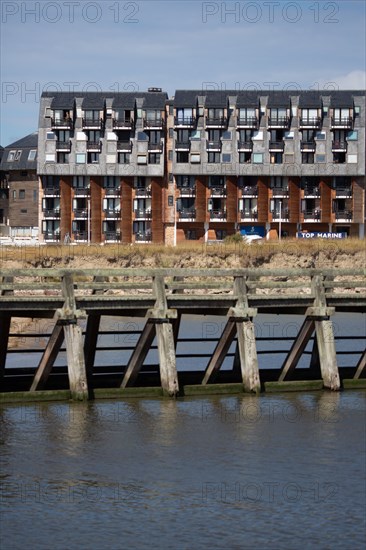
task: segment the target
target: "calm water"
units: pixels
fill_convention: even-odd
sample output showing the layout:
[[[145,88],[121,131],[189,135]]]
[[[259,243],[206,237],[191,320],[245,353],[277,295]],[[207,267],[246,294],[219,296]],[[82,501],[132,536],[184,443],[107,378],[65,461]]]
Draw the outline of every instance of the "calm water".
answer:
[[[2,419],[1,459],[1,549],[94,549],[98,550],[155,549],[329,549],[356,550],[364,547],[366,533],[365,524],[365,428],[366,422],[365,391],[348,391],[336,394],[326,392],[234,397],[213,397],[201,399],[100,401],[91,403],[37,404],[22,406],[3,406],[0,411]]]

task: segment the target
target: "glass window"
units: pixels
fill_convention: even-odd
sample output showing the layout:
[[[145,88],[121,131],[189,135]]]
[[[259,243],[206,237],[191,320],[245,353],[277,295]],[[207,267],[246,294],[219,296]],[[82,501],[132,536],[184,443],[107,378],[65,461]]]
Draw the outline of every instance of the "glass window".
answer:
[[[35,160],[37,151],[35,150],[31,150],[30,152],[29,150],[28,161],[33,161]]]
[[[76,163],[78,164],[85,163],[86,161],[86,154],[84,153],[77,153],[76,156]]]
[[[258,164],[264,163],[263,162],[263,153],[254,153],[252,157],[253,163]]]
[[[19,189],[19,199],[25,199],[25,190],[21,189],[20,191]]]
[[[358,130],[351,130],[353,131],[349,131],[347,135],[347,140],[350,141],[354,141],[358,140]]]

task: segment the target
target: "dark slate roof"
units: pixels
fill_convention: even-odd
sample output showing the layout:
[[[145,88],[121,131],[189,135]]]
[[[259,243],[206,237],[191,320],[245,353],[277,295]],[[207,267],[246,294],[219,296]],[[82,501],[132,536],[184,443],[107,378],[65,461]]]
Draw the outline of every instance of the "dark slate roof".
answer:
[[[268,95],[268,99],[267,106],[269,108],[290,108],[291,104],[290,95],[296,95],[295,93],[279,91],[277,92],[270,92],[266,93],[264,92],[260,95]]]
[[[299,107],[302,108],[321,108],[322,106],[322,100],[321,95],[319,92],[307,91],[303,91],[305,92],[301,92],[301,94],[299,98]]]
[[[197,95],[204,95],[203,91],[191,90],[176,90],[174,98],[174,107],[183,108],[187,107],[188,108],[194,108],[197,103]]]
[[[329,94],[331,95],[330,107],[333,108],[350,108],[354,106],[353,92],[351,91],[333,91]]]
[[[227,107],[228,103],[228,92],[224,91],[209,91],[211,92],[206,92],[201,95],[206,95],[205,106],[205,107],[210,108],[223,108]]]
[[[32,161],[28,160],[30,150],[37,150],[38,146],[38,132],[34,132],[9,145],[4,148],[3,154],[0,165],[0,169],[7,172],[11,170],[36,170],[37,164],[37,157]],[[8,162],[9,151],[17,151],[21,150],[21,154],[19,160]]]
[[[258,107],[259,105],[259,95],[257,91],[248,90],[246,91],[244,90],[239,92],[237,98],[237,102],[236,104],[238,108],[243,107]]]
[[[164,109],[166,100],[169,98],[165,92],[140,92],[84,92],[43,92],[42,97],[52,98],[51,109],[69,109],[73,108],[75,98],[82,98],[82,109],[94,109],[103,110],[106,98],[113,99],[113,107],[117,108],[134,109],[136,97],[144,100],[143,105],[145,108],[158,109]]]

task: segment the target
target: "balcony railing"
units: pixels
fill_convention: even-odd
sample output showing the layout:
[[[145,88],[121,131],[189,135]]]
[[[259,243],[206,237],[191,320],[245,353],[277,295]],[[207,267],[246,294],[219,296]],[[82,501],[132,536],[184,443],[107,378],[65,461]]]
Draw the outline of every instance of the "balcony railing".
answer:
[[[287,128],[290,126],[290,117],[286,116],[287,117],[269,117],[268,120],[268,126]]]
[[[226,117],[207,117],[206,120],[206,126],[217,127],[222,127],[220,128],[226,127],[228,122],[228,118]]]
[[[314,141],[301,141],[300,143],[300,147],[301,151],[307,151],[314,152],[316,149],[316,142]]]
[[[152,214],[151,209],[136,209],[135,212],[135,219],[150,219],[152,218]]]
[[[353,128],[353,118],[351,117],[332,117],[331,120],[331,127],[336,127],[349,129]]]
[[[320,188],[317,186],[305,186],[304,189],[304,195],[307,196],[316,196],[316,197],[320,196]]]
[[[258,187],[256,186],[246,186],[242,188],[242,196],[258,196]]]
[[[178,190],[179,190],[181,195],[188,195],[190,196],[195,195],[196,191],[196,188],[194,184],[193,185],[187,186],[177,186]]]
[[[352,221],[353,216],[353,212],[350,210],[339,210],[335,212],[335,216],[337,221],[340,220]]]
[[[257,117],[241,117],[243,118],[238,117],[237,120],[237,126],[240,127],[257,128],[258,126],[258,122],[259,122]]]
[[[284,150],[284,142],[282,141],[270,141],[269,144],[269,150],[275,151],[279,151],[283,152]]]
[[[153,119],[149,119],[145,118],[143,121],[143,124],[145,128],[162,128],[164,124],[164,119],[160,117],[158,118]]]
[[[321,210],[319,209],[315,209],[313,210],[306,210],[303,214],[304,220],[311,220],[320,221],[321,219]]]
[[[132,150],[132,142],[130,141],[117,141],[117,151],[131,152]]]
[[[60,218],[60,211],[59,209],[57,210],[50,208],[44,208],[43,211],[44,218]]]
[[[43,193],[45,197],[48,196],[59,196],[60,194],[60,188],[56,187],[58,188],[52,187],[54,188],[49,187],[45,187],[47,188],[44,188]]]
[[[180,220],[187,219],[195,219],[196,215],[196,210],[194,209],[190,209],[192,210],[182,210],[178,211],[178,215]]]
[[[238,150],[251,151],[253,150],[253,145],[252,141],[240,141],[239,139],[238,144]]]
[[[73,122],[71,118],[58,119],[52,118],[51,121],[51,127],[54,128],[72,128],[73,124]]]
[[[61,240],[61,236],[59,232],[45,231],[44,233],[43,231],[44,238],[45,240],[56,241],[58,241],[57,242]]]
[[[87,241],[88,239],[88,235],[87,231],[82,231],[74,230],[73,233],[75,242],[76,241]]]
[[[120,212],[121,214],[120,208],[106,208],[105,210],[104,208],[105,217],[112,218],[120,218]]]
[[[346,141],[334,140],[336,141],[332,141],[332,151],[347,151],[347,143]]]
[[[101,129],[103,126],[103,119],[97,119],[83,118],[82,120],[82,124],[83,128],[87,128],[86,127],[90,128],[94,128]]]
[[[78,208],[73,210],[74,216],[74,218],[80,218],[84,219],[88,217],[88,209],[86,208]]]
[[[197,119],[194,117],[182,117],[184,118],[179,117],[175,117],[174,120],[174,124],[175,126],[188,127],[193,127],[196,125]]]
[[[121,240],[121,236],[120,232],[114,231],[108,231],[104,233],[105,237],[105,241],[113,241],[111,242],[119,241]]]
[[[100,152],[101,150],[101,142],[99,141],[87,141],[86,146],[87,150],[90,151],[96,151]]]
[[[289,209],[285,208],[283,208],[281,214],[281,218],[279,210],[276,210],[272,215],[273,220],[288,220],[290,216],[290,214]]]
[[[90,193],[90,188],[74,188],[74,195],[77,196],[88,196]]]
[[[335,188],[336,193],[336,197],[352,197],[352,187],[345,186],[343,187],[339,186]]]
[[[56,141],[56,150],[59,151],[65,151],[70,152],[71,150],[71,141]]]
[[[133,126],[133,120],[129,119],[113,119],[113,127],[116,128],[124,128],[131,129]]]
[[[275,187],[273,188],[272,189],[272,196],[276,197],[277,196],[288,196],[289,192],[289,191],[288,187]]]
[[[225,220],[226,218],[226,210],[224,209],[216,209],[210,211],[210,219]]]
[[[176,141],[175,144],[175,149],[178,150],[190,150],[191,142],[189,141]]]
[[[208,141],[207,139],[206,144],[206,149],[210,151],[221,151],[222,146],[221,141]]]
[[[258,216],[257,210],[256,212],[255,210],[253,211],[242,210],[240,211],[241,219],[244,220],[257,220]]]
[[[319,129],[322,127],[322,118],[320,117],[300,117],[299,124],[300,128],[305,128],[303,127]]]
[[[163,151],[163,142],[162,140],[156,141],[158,142],[150,141],[148,143],[148,151],[151,152],[157,152],[162,153]]]
[[[225,196],[226,194],[226,187],[224,186],[212,186],[210,189],[211,193],[211,197],[212,195]]]
[[[118,188],[105,188],[105,195],[108,196],[117,196],[121,194],[121,190],[118,186]]]
[[[151,232],[139,232],[135,234],[135,241],[138,242],[151,242],[152,238],[152,236]]]
[[[148,197],[151,196],[151,187],[136,187],[135,190],[135,196],[139,197],[148,196]]]

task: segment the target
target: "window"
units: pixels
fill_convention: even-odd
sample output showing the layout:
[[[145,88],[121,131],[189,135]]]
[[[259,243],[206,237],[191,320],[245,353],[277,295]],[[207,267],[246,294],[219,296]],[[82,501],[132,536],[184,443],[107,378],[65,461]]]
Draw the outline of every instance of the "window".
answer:
[[[28,157],[28,161],[33,161],[35,160],[37,151],[35,150],[30,150],[29,153]]]
[[[305,164],[313,164],[315,159],[315,156],[313,152],[303,152],[302,155],[302,163]]]
[[[358,162],[358,158],[357,154],[349,154],[347,158],[347,162],[350,163],[356,163]]]
[[[121,164],[129,164],[130,162],[130,155],[129,153],[125,153],[121,152],[122,153],[118,153],[118,163]]]
[[[191,141],[194,140],[200,140],[201,138],[201,131],[199,130],[192,130],[191,133],[190,137]]]
[[[239,152],[239,163],[242,164],[250,163],[252,158],[252,152],[248,151],[249,152]]]
[[[196,154],[191,154],[190,158],[190,162],[193,163],[200,163],[200,154],[198,153],[194,153]]]
[[[168,160],[171,161],[173,160],[173,150],[169,150],[168,153]]]
[[[14,161],[15,157],[16,151],[12,150],[8,153],[7,161],[10,162]]]
[[[173,128],[169,128],[169,138],[173,138],[174,136],[174,130]]]
[[[347,140],[350,141],[357,141],[358,139],[358,130],[352,130],[347,133]]]
[[[149,135],[144,132],[138,132],[137,135],[137,140],[140,141],[148,141],[149,139]]]
[[[88,158],[87,163],[90,164],[98,164],[99,162],[99,158],[100,154],[97,152],[89,152],[88,154]]]
[[[197,240],[197,235],[196,230],[188,229],[189,230],[185,230],[185,239],[188,240]]]
[[[27,213],[27,209],[21,209],[20,212],[24,214],[26,214]]]
[[[18,161],[20,159],[22,152],[22,150],[17,150],[15,154],[15,156],[14,161]]]
[[[279,152],[275,152],[270,154],[270,163],[273,164],[282,164],[283,160],[283,154]]]
[[[25,199],[25,191],[26,190],[23,189],[19,190],[19,199]]]
[[[98,110],[85,110],[84,113],[84,117],[86,121],[91,122],[98,122],[99,124],[100,118],[100,111]]]
[[[117,175],[117,177],[113,176],[105,176],[104,179],[104,188],[109,189],[115,189],[119,188],[120,184],[120,179]]]
[[[33,202],[37,202],[38,198],[38,192],[37,190],[33,190]]]
[[[89,188],[90,182],[89,177],[85,176],[74,176],[73,179],[73,187],[77,189],[85,189]]]
[[[84,153],[76,153],[76,163],[78,164],[82,164],[86,162],[86,154]]]
[[[69,153],[63,152],[58,152],[57,155],[57,163],[62,164],[68,164],[69,162]]]
[[[176,153],[176,162],[179,163],[188,163],[189,161],[189,152],[187,151],[180,151]]]
[[[15,200],[17,198],[17,194],[16,190],[13,190],[13,194],[12,192],[13,196],[13,200]]]
[[[160,153],[150,153],[149,156],[149,164],[160,164],[160,157],[161,157]]]
[[[46,139],[49,140],[54,140],[56,137],[54,132],[47,132],[46,135]]]
[[[138,155],[137,159],[137,163],[141,165],[142,164],[147,164],[147,156],[145,155]]]
[[[193,109],[191,108],[179,108],[176,110],[177,116],[177,122],[182,124],[183,123],[189,123],[192,121],[193,117]]]
[[[55,162],[55,154],[53,153],[46,153],[45,157],[45,161],[48,162]]]
[[[220,163],[220,153],[218,152],[208,152],[208,163]]]
[[[325,140],[326,138],[326,133],[324,132],[317,132],[316,135],[316,139],[319,140]]]
[[[263,163],[263,153],[254,153],[252,156],[253,163],[255,164],[259,164]]]
[[[186,175],[179,175],[177,176],[176,177],[177,187],[185,189],[194,188],[195,184],[195,180],[194,176]]]
[[[319,163],[325,163],[326,159],[326,158],[325,154],[317,154],[316,157],[316,162]]]
[[[232,132],[230,131],[226,131],[222,132],[222,139],[225,140],[231,140],[232,138]]]
[[[222,162],[225,163],[231,163],[231,154],[226,154],[226,153],[222,155]]]
[[[256,118],[256,109],[254,108],[240,108],[238,111],[238,115],[239,121],[250,123],[254,122]]]

